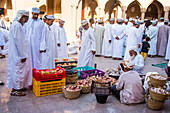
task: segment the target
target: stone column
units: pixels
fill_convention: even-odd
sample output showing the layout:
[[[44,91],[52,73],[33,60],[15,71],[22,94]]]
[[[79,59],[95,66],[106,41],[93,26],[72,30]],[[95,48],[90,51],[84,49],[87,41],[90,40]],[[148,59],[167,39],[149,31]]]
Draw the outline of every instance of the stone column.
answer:
[[[122,18],[125,19],[126,19],[125,15],[127,8],[127,6],[122,6]]]
[[[56,12],[56,0],[54,0],[53,9],[53,14],[57,13]]]
[[[105,12],[103,8],[99,8],[99,16],[102,16],[100,15],[104,16],[105,14]]]
[[[108,12],[104,15],[105,19],[109,19],[109,13]]]
[[[145,16],[146,8],[141,8],[141,20],[144,20]]]
[[[164,15],[164,19],[168,19],[169,13],[169,6],[165,6],[164,9],[165,14]]]
[[[76,10],[76,6],[75,5],[71,5],[72,11],[72,20],[71,18],[72,22],[72,29],[73,27],[72,33],[74,33],[75,35],[76,29],[76,19],[77,21],[76,17],[77,15]]]
[[[162,12],[158,12],[158,20],[161,18]]]
[[[117,5],[115,12],[115,17],[117,20],[118,16],[118,7]]]

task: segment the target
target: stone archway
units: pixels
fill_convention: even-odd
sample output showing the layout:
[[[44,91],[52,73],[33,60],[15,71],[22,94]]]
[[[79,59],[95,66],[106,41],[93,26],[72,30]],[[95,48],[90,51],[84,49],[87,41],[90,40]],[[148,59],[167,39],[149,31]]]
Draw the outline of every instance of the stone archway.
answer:
[[[158,18],[159,20],[160,17],[164,17],[164,9],[162,4],[158,1],[154,0],[148,7],[145,14],[145,18],[150,19],[154,18]]]
[[[126,14],[127,17],[125,18],[136,18],[134,17],[139,16],[140,18],[141,14],[141,4],[136,0],[131,3],[129,5],[126,12],[127,16]]]
[[[98,1],[94,0],[82,0],[82,14],[84,15],[84,18],[87,18],[88,15],[90,18],[94,18],[94,17],[96,10],[97,6],[98,8]],[[90,8],[90,11],[87,11],[87,8]],[[92,13],[89,13],[90,12]],[[85,14],[83,14],[83,13],[84,13]],[[90,14],[90,15],[89,16],[89,14]],[[83,17],[82,16],[82,18],[83,18]]]
[[[120,18],[118,15],[119,12],[121,16],[121,12],[122,13],[120,9],[121,9],[122,6],[120,1],[118,0],[108,0],[108,1],[105,5],[105,10],[104,8],[105,14],[108,14],[106,18],[112,18],[110,17],[114,18],[118,18],[119,17]]]

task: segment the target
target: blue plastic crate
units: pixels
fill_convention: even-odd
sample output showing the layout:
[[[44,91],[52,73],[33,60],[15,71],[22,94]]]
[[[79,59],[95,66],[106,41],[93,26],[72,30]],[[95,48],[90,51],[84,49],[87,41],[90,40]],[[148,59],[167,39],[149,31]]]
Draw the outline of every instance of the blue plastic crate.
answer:
[[[85,67],[80,67],[74,68],[72,69],[76,69],[78,72],[78,77],[81,78],[81,73],[79,72],[83,71],[90,70],[96,69],[95,68],[88,66],[83,66]]]

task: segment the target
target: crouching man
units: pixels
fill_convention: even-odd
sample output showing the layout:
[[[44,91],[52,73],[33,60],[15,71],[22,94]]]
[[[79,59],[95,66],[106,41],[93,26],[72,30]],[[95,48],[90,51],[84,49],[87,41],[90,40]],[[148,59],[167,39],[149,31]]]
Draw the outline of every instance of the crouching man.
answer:
[[[120,76],[116,84],[117,85],[112,86],[112,92],[119,100],[120,98],[121,103],[126,104],[131,104],[144,102],[144,90],[143,88],[141,79],[138,73],[137,72],[132,70],[135,64],[134,62],[130,61],[123,61],[123,63],[124,71],[122,75],[120,75]]]

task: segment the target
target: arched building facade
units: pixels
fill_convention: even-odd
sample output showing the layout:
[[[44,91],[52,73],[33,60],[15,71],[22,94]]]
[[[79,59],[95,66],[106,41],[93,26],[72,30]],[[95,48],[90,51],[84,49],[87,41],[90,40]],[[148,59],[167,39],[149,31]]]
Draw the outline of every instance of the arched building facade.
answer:
[[[140,19],[148,18],[148,19],[164,17],[165,19],[169,18],[170,20],[170,0],[0,0],[1,3],[0,8],[4,8],[5,13],[10,17],[13,19],[15,17],[17,10],[21,9],[30,10],[30,12],[32,7],[39,7],[43,15],[44,14],[54,14],[63,19],[66,21],[65,26],[67,36],[70,41],[75,38],[75,33],[76,31],[79,27],[82,19],[97,18],[101,17],[102,16],[106,19],[114,17],[115,18],[124,18],[122,19],[129,18],[138,16],[142,18]]]

